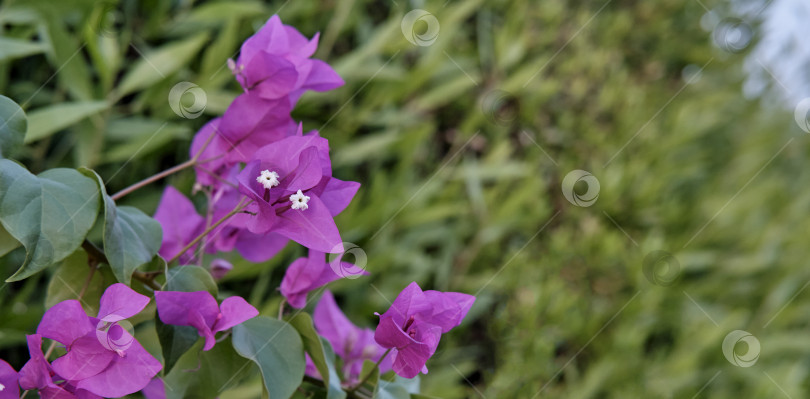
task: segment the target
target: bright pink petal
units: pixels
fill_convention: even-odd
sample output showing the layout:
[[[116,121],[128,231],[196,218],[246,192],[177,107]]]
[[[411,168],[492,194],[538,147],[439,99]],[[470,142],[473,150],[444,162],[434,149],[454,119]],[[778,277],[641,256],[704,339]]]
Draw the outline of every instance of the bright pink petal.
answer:
[[[23,390],[40,389],[47,387],[55,387],[50,374],[50,366],[45,358],[41,348],[42,344],[42,337],[38,334],[27,335],[26,338],[30,356],[30,360],[22,367],[19,373],[19,385]]]
[[[113,398],[120,397],[134,393],[143,389],[162,368],[162,364],[144,349],[137,340],[132,340],[131,346],[127,348],[123,357],[117,356],[104,371],[96,375],[80,381],[76,384],[76,389],[84,389],[102,397]]]
[[[236,248],[243,257],[251,262],[258,263],[266,261],[270,259],[283,249],[290,240],[275,233],[269,233],[261,235],[254,234],[243,230],[238,236],[235,245]]]
[[[343,181],[333,178],[331,178],[328,182],[322,194],[319,195],[322,201],[328,208],[331,215],[335,216],[342,212],[350,203],[361,185],[357,182]]]
[[[255,317],[259,315],[259,311],[242,298],[238,296],[232,296],[224,300],[220,306],[221,317],[216,323],[213,332],[217,332],[226,330],[245,321]]]
[[[274,232],[290,239],[312,250],[329,253],[339,253],[344,251],[341,239],[336,225],[328,209],[317,196],[311,194],[307,210],[296,210],[290,209],[280,214]]]
[[[153,378],[141,392],[146,399],[166,399],[165,385],[162,379],[158,378]]]
[[[425,315],[424,320],[430,323],[440,326],[443,333],[450,331],[454,327],[459,325],[473,304],[475,300],[474,296],[461,293],[451,292],[443,292],[428,290],[423,293],[433,307],[429,315]]]
[[[150,298],[136,292],[127,286],[121,283],[117,283],[108,287],[105,291],[100,300],[100,306],[98,318],[107,322],[115,322],[129,318],[139,313],[148,305]]]
[[[80,304],[78,300],[66,300],[55,305],[46,311],[37,329],[37,334],[57,341],[68,347],[75,340],[91,332],[95,327],[92,323]]]
[[[429,312],[432,310],[432,305],[428,302],[421,289],[416,282],[412,282],[398,295],[389,309],[380,318],[390,317],[401,327],[405,325],[406,320],[410,317],[420,313]]]
[[[216,300],[207,291],[187,292],[163,291],[155,291],[155,297],[159,318],[165,324],[195,327],[200,335],[206,339],[204,350],[210,350],[214,345],[215,341],[211,327],[216,321],[219,314],[219,309]]]
[[[201,233],[205,222],[204,218],[198,214],[192,202],[172,186],[167,186],[162,196],[154,217],[161,225],[163,232],[163,238],[159,254],[165,258],[170,259],[177,255],[191,240]],[[191,263],[196,245],[184,253],[180,259],[182,264]]]
[[[0,399],[19,399],[19,385],[18,387],[19,374],[6,362],[0,359],[0,384],[5,388],[0,393]]]
[[[102,346],[99,342],[94,334],[89,334],[74,341],[65,355],[53,361],[52,366],[55,373],[61,377],[69,381],[76,381],[85,379],[93,376],[103,371],[118,355]]]

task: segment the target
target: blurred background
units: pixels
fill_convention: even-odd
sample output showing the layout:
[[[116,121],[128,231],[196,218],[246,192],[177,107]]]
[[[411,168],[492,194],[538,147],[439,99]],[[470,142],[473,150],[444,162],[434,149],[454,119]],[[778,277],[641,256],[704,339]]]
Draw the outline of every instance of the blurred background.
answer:
[[[347,85],[329,93],[305,93],[293,116],[330,140],[336,177],[363,183],[355,202],[336,220],[344,238],[367,253],[370,277],[330,285],[352,322],[373,327],[379,312],[412,280],[424,288],[472,293],[479,298],[462,326],[445,335],[422,380],[424,393],[445,398],[738,398],[798,398],[810,395],[810,256],[809,191],[810,91],[810,5],[803,1],[629,0],[250,1],[130,0],[5,0],[0,8],[0,92],[21,104],[29,116],[28,146],[15,157],[36,173],[48,168],[88,166],[98,170],[112,192],[188,159],[189,138],[208,120],[221,114],[240,90],[224,62],[274,13],[309,37],[321,31],[317,56],[334,66]],[[43,299],[52,270],[0,289],[0,351],[17,368],[28,359],[23,336],[34,331],[44,309]],[[266,314],[277,312],[280,296],[276,291],[286,266],[304,251],[290,244],[275,260],[255,266],[239,260],[221,289],[245,296]],[[194,174],[188,170],[122,200],[152,214],[166,183],[191,194]],[[206,93],[203,114],[173,112],[168,93],[179,82],[192,82]],[[259,397],[258,379],[220,397]],[[14,253],[0,260],[4,279],[20,264]],[[140,342],[148,342],[155,331],[146,322],[137,327]],[[186,110],[195,107],[193,94],[178,106]]]

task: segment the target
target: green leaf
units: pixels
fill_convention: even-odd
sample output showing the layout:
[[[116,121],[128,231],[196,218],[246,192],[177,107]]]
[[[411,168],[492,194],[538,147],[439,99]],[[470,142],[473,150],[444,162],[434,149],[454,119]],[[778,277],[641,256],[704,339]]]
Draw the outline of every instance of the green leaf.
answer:
[[[374,397],[381,399],[410,399],[410,394],[407,389],[403,386],[394,382],[384,381],[386,380],[379,380],[379,386]]]
[[[162,237],[162,229],[159,223],[138,209],[133,207],[124,206],[118,207],[106,192],[102,179],[92,169],[80,168],[81,173],[94,179],[103,198],[105,220],[103,240],[105,255],[118,281],[129,285],[132,273],[139,267],[152,261],[161,245]]]
[[[155,327],[161,347],[164,359],[164,372],[168,373],[182,356],[191,349],[200,337],[196,329],[190,326],[185,326],[165,325],[157,316],[155,319]]]
[[[239,383],[247,375],[253,371],[252,364],[234,351],[233,347],[226,342],[220,342],[208,351],[202,351],[203,340],[199,340],[195,345],[182,356],[164,378],[166,389],[166,397],[170,399],[192,398],[201,399],[215,398],[220,396],[223,391]]]
[[[373,393],[372,397],[376,397],[376,395],[379,389],[380,374],[376,362],[366,359],[363,364],[360,375],[360,379],[366,379],[363,385],[369,388]],[[368,378],[365,376],[369,376]]]
[[[0,157],[8,155],[23,142],[27,127],[28,122],[25,113],[16,102],[7,97],[0,95]]]
[[[122,96],[147,87],[163,79],[188,64],[208,40],[208,33],[202,33],[188,39],[167,44],[152,52],[145,54],[140,58],[124,77],[118,89],[118,95]]]
[[[253,361],[259,366],[270,399],[286,399],[290,397],[302,382],[305,370],[305,360],[303,346],[301,339],[295,328],[285,322],[263,316],[259,316],[233,327],[233,346],[240,355]]]
[[[219,294],[217,285],[208,271],[200,266],[188,265],[177,267],[169,269],[167,273],[165,286],[168,291],[181,291],[186,292],[207,291],[215,297]]]
[[[20,58],[44,52],[47,47],[41,43],[7,37],[0,37],[0,61],[8,61],[16,58]]]
[[[7,232],[4,227],[0,223],[0,258],[15,249],[22,244],[18,241]]]
[[[325,339],[321,337],[320,339],[324,350],[326,363],[328,368],[328,374],[321,373],[322,376],[328,375],[328,384],[325,379],[324,381],[327,385],[327,399],[345,399],[347,395],[345,391],[342,389],[340,377],[335,367],[336,356],[329,342]]]
[[[61,130],[71,126],[90,116],[95,114],[109,107],[109,103],[102,101],[87,101],[85,102],[62,103],[38,109],[29,113],[29,125],[27,134],[25,136],[25,142],[29,143],[47,137]]]
[[[97,315],[100,299],[105,289],[116,281],[108,267],[98,267],[88,284],[87,279],[91,271],[89,266],[87,253],[83,250],[79,249],[63,260],[48,284],[44,307],[49,308],[64,300],[77,299],[86,282],[87,287],[81,301],[82,306],[88,314]]]
[[[308,313],[298,312],[289,322],[298,332],[303,340],[304,349],[309,355],[326,385],[329,386],[329,370],[325,356],[324,348],[321,339],[315,330],[312,318]]]
[[[35,176],[13,161],[0,159],[0,221],[6,230],[26,248],[26,257],[24,262],[16,273],[6,281],[19,281],[65,258],[77,249],[95,222],[99,207],[98,189],[93,180],[72,169],[61,168],[48,170]]]

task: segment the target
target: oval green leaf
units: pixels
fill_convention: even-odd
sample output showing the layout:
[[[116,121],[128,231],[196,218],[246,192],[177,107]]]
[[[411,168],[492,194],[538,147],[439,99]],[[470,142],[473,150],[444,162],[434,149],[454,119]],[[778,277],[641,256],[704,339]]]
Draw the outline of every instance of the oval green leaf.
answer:
[[[292,396],[303,380],[305,369],[305,360],[303,346],[301,339],[295,328],[285,322],[263,316],[258,316],[234,327],[232,337],[234,349],[242,356],[255,362],[259,367],[270,399],[287,399]]]
[[[161,246],[162,236],[162,229],[159,223],[138,209],[133,207],[124,206],[118,207],[107,193],[102,180],[94,171],[86,168],[80,168],[81,172],[95,181],[103,199],[105,220],[104,225],[103,244],[104,252],[117,279],[123,283],[129,285],[133,272],[139,267],[152,261]]]
[[[13,161],[0,158],[0,222],[9,234],[22,243],[26,250],[26,258],[17,272],[6,280],[15,281],[21,280],[63,259],[75,251],[83,241],[96,219],[99,207],[98,189],[93,180],[72,169],[52,169],[35,176]]]

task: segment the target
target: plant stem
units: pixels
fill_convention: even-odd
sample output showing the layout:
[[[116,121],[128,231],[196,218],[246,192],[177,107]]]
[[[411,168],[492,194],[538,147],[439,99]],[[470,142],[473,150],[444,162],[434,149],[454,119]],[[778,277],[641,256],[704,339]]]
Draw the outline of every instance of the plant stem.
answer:
[[[359,383],[349,390],[349,392],[353,392],[360,388],[373,374],[379,370],[379,366],[386,356],[390,353],[393,348],[389,348],[380,358],[375,364],[374,368],[363,378],[361,379]]]
[[[191,159],[187,161],[168,169],[140,181],[112,195],[111,198],[115,201],[132,192],[142,187],[168,176],[190,167],[193,167],[199,163],[203,163],[206,161],[198,162],[199,158],[212,140],[215,133],[212,133],[203,145]]]
[[[283,319],[282,318],[286,302],[286,298],[282,298],[282,300],[279,306],[278,317],[279,320]]]
[[[208,234],[213,230],[223,223],[228,219],[234,215],[238,213],[248,206],[253,201],[251,200],[245,203],[243,197],[234,209],[231,210],[231,211],[205,230],[182,249],[177,253],[174,257],[167,261],[167,263],[171,263],[175,261],[195,245]]]
[[[172,174],[193,166],[196,164],[196,160],[192,159],[156,174],[138,182],[112,195],[111,198],[115,201],[136,190]]]

